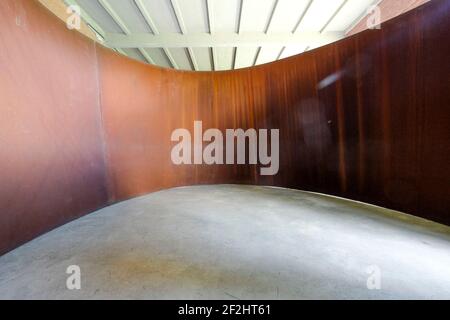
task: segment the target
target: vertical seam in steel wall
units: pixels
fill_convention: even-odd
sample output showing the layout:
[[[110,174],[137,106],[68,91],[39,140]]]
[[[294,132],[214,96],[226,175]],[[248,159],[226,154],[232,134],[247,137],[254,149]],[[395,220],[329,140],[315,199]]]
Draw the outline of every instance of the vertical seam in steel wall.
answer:
[[[107,204],[110,204],[114,202],[115,196],[114,187],[112,183],[112,179],[111,174],[109,167],[109,155],[106,137],[105,123],[102,100],[102,92],[100,82],[100,65],[99,56],[97,52],[98,48],[97,42],[94,41],[95,67],[95,71],[97,87],[97,104],[99,120],[100,122],[99,126],[103,157],[105,186],[107,199]]]

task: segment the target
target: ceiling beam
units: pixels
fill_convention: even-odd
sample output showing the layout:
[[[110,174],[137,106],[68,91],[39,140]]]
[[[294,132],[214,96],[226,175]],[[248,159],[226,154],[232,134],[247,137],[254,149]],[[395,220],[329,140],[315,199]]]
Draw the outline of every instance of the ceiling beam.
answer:
[[[312,5],[314,0],[309,0],[309,1],[305,9],[299,19],[297,23],[292,31],[292,33],[296,33],[298,30],[300,25],[304,19]]]
[[[196,47],[248,47],[271,46],[281,46],[306,44],[311,45],[321,45],[339,40],[346,36],[344,32],[299,32],[295,33],[287,32],[276,33],[254,32],[247,32],[243,33],[217,33],[211,34],[207,33],[189,34],[183,34],[175,33],[156,35],[144,33],[127,35],[116,33],[107,33],[105,37],[106,43],[110,46],[120,48],[152,48],[171,47],[175,48]]]
[[[152,31],[154,35],[159,35],[159,31],[156,26],[148,10],[145,6],[142,0],[134,0],[135,3],[146,22]],[[178,69],[179,69],[179,67],[170,52],[167,48],[161,48],[169,61],[173,68]]]
[[[212,0],[207,0],[206,4],[208,20],[209,30],[209,34],[212,36],[215,32],[215,22],[213,18],[213,5]],[[217,70],[218,68],[217,54],[213,45],[208,45],[211,49],[212,60],[213,64],[212,66],[212,70]]]
[[[283,46],[278,55],[276,59],[276,60],[280,60],[282,55],[283,54],[285,49],[287,48]]]
[[[240,0],[239,3],[239,7],[238,20],[237,33],[241,33],[241,29],[243,14],[244,0]]]
[[[125,34],[130,35],[131,31],[120,17],[115,11],[107,0],[98,0],[99,3],[106,11],[111,17],[114,21],[122,30]],[[137,48],[147,61],[152,64],[155,64],[153,60],[145,50],[138,46],[133,47]],[[119,47],[113,47],[116,48],[121,48]]]
[[[179,26],[181,31],[183,34],[187,34],[187,29],[182,16],[181,9],[179,6],[178,2],[175,0],[171,0],[171,4],[175,14],[176,20]],[[192,66],[195,72],[199,69],[198,66],[192,47],[187,47],[187,51],[191,62],[192,62]]]
[[[320,31],[322,33],[330,24],[342,9],[348,2],[348,0],[343,0],[343,2],[341,4],[330,18],[322,28]]]
[[[239,3],[239,8],[238,21],[237,32],[238,34],[241,33],[241,29],[242,21],[243,10],[244,0],[240,0]],[[236,64],[238,57],[238,48],[234,46],[233,55],[232,68],[233,70],[236,69]]]
[[[275,0],[274,4],[272,9],[266,26],[264,31],[266,34],[270,31],[270,27],[279,2],[279,0]],[[253,63],[253,66],[255,66],[259,57],[262,48],[263,47],[259,46]]]
[[[266,33],[270,32],[270,28],[272,24],[273,18],[274,16],[279,3],[279,0],[275,0],[274,4],[269,17],[268,22],[264,31]]]
[[[309,0],[309,1],[302,13],[299,19],[296,24],[292,30],[292,33],[296,33],[298,30],[300,25],[308,12],[312,5],[314,0]],[[278,61],[281,57],[286,48],[286,46],[283,46],[277,58]]]

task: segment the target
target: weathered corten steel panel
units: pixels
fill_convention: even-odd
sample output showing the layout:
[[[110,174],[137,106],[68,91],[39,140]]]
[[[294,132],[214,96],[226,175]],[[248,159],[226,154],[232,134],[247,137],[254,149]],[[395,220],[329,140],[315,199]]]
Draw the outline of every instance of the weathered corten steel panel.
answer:
[[[62,22],[35,1],[25,0],[1,0],[0,6],[0,254],[51,229],[105,205],[107,201],[105,170],[99,101],[95,44],[74,32],[69,31]]]
[[[446,1],[432,1],[415,10],[384,24],[381,30],[371,30],[304,54],[266,65],[234,71],[193,73],[161,69],[125,59],[107,50],[99,51],[102,105],[108,150],[108,161],[113,199],[119,200],[173,186],[210,183],[239,183],[264,184],[316,191],[364,201],[450,224],[450,132],[449,128],[450,106],[450,62],[450,3]],[[280,171],[275,177],[261,177],[255,165],[236,166],[174,166],[170,160],[170,133],[177,128],[188,128],[192,133],[194,120],[202,120],[204,129],[213,128],[257,128],[280,128]]]

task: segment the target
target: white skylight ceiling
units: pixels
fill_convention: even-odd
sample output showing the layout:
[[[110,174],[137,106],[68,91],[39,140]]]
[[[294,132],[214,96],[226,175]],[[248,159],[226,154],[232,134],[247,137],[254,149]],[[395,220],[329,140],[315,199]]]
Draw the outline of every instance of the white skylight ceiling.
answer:
[[[156,65],[184,70],[195,70],[200,71],[237,69],[270,62],[304,52],[310,49],[333,42],[344,37],[346,32],[366,14],[368,8],[380,0],[64,0],[67,5],[79,5],[82,10],[82,17],[104,40],[105,45],[133,58]]]

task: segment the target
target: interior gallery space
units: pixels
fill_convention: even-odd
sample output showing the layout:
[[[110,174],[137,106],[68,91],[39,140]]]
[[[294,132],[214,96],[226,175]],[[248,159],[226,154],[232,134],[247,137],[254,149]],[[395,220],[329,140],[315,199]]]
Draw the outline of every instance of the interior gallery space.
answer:
[[[450,300],[450,1],[440,0],[0,0],[0,300],[346,300]]]

